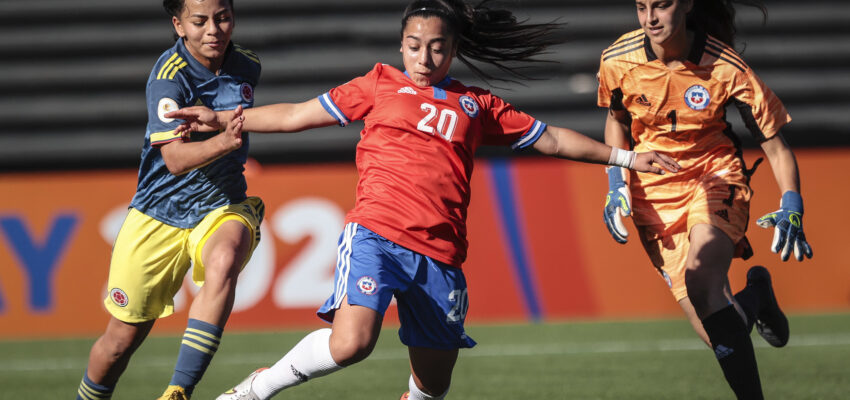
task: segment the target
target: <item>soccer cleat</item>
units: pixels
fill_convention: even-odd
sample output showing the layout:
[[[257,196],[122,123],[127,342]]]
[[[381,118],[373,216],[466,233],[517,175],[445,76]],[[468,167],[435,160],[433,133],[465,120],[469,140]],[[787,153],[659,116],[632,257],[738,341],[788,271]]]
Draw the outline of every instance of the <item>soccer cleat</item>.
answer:
[[[409,391],[403,394],[399,400],[408,400],[409,396]]]
[[[747,272],[747,285],[755,288],[759,294],[759,309],[757,313],[755,324],[758,332],[771,346],[778,347],[782,347],[786,345],[790,336],[790,332],[788,320],[780,308],[776,299],[772,286],[771,277],[769,272],[764,266],[754,266]]]
[[[169,385],[163,394],[158,400],[189,400],[190,397],[187,395],[184,388],[180,386],[174,385]]]
[[[261,371],[268,369],[264,367],[258,369],[253,372],[241,382],[232,388],[228,390],[216,398],[216,400],[262,400],[252,389],[251,385],[253,381]]]

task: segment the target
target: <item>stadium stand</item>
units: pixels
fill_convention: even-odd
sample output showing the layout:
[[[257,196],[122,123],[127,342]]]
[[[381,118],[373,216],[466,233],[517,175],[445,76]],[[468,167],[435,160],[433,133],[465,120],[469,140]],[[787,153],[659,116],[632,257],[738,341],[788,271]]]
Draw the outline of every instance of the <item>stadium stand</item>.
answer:
[[[3,0],[0,4],[0,101],[0,171],[59,169],[137,167],[145,123],[144,86],[154,60],[172,43],[170,21],[157,0]],[[256,104],[306,100],[369,70],[376,61],[400,66],[398,43],[399,18],[406,0],[236,0],[237,26],[234,41],[260,54],[264,71],[256,93]],[[759,13],[745,8],[739,15],[740,39],[736,46],[754,70],[774,89],[789,109],[795,121],[784,131],[792,146],[850,145],[850,23],[850,2],[843,0],[769,1],[769,19],[764,26]],[[544,122],[573,128],[601,139],[605,112],[595,107],[596,85],[595,75],[601,50],[637,23],[631,3],[620,0],[529,0],[508,2],[511,8],[537,22],[560,18],[570,42],[553,50],[548,59],[559,62],[542,64],[528,73],[549,78],[520,85],[496,82],[494,91]],[[353,159],[359,128],[330,128],[292,135],[252,135],[252,155],[262,162],[309,162]],[[462,65],[455,65],[452,75],[468,83],[479,84]],[[483,156],[502,155],[505,149],[483,149]],[[733,126],[742,127],[734,111],[729,114]]]

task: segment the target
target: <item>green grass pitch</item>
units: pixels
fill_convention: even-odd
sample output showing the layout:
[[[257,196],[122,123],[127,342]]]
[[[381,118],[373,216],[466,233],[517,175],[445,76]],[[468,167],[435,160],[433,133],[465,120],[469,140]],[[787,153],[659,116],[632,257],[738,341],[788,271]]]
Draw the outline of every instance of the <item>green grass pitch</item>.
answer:
[[[654,399],[728,399],[733,398],[710,351],[698,340],[684,320],[617,322],[577,322],[507,325],[470,325],[466,332],[480,343],[473,349],[461,351],[449,397],[453,399]],[[792,339],[785,349],[772,349],[755,332],[753,336],[766,397],[772,399],[845,399],[850,390],[850,314],[796,315],[791,317]],[[93,339],[71,340],[0,341],[0,399],[71,399],[76,391]],[[406,388],[409,373],[406,350],[399,342],[394,327],[384,330],[375,352],[365,361],[332,375],[312,381],[280,394],[277,398],[322,400],[397,399]],[[213,363],[195,393],[194,400],[213,399],[257,367],[274,363],[304,335],[304,330],[279,333],[231,333],[226,335]],[[151,336],[135,355],[114,396],[116,400],[156,399],[170,379],[178,345],[178,337]]]

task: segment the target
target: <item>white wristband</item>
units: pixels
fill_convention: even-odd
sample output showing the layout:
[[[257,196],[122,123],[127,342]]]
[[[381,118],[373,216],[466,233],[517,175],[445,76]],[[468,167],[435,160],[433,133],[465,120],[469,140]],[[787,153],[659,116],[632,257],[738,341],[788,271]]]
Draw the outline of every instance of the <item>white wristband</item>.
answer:
[[[612,165],[623,167],[628,169],[632,169],[637,154],[633,151],[623,150],[612,146],[612,151],[607,164]]]

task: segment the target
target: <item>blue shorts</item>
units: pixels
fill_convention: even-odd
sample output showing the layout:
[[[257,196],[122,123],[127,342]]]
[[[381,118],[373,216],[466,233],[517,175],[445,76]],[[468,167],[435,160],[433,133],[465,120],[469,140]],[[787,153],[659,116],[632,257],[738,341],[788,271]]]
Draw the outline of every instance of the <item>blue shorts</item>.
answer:
[[[320,318],[332,323],[334,311],[339,308],[343,299],[347,297],[348,304],[368,307],[384,315],[394,295],[397,301],[400,324],[399,335],[403,345],[448,350],[472,347],[477,343],[465,334],[463,325],[468,307],[467,284],[462,270],[437,261],[401,246],[355,223],[348,223],[339,239],[337,267],[335,273],[335,289],[333,294],[317,312]]]

